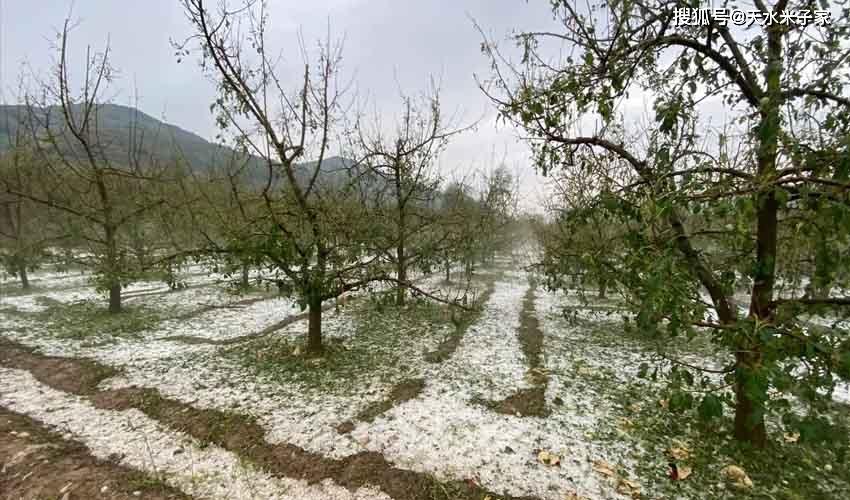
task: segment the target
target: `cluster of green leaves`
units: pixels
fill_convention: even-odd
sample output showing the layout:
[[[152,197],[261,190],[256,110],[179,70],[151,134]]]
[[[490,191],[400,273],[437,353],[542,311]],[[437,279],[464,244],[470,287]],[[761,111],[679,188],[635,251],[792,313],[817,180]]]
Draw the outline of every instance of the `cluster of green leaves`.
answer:
[[[691,7],[655,1],[647,3],[622,2],[585,6],[569,0],[552,2],[558,30],[518,36],[525,49],[524,67],[496,74],[494,84],[508,97],[498,100],[503,115],[528,131],[538,168],[555,178],[554,217],[539,232],[544,252],[542,267],[551,288],[612,287],[626,300],[638,332],[663,345],[665,339],[707,337],[719,347],[718,352],[736,354],[735,365],[728,373],[741,414],[757,423],[771,409],[790,416],[792,399],[802,393],[823,398],[845,373],[848,329],[836,320],[830,328],[813,328],[809,314],[835,317],[836,312],[820,306],[849,305],[846,292],[850,285],[850,185],[847,181],[850,152],[850,99],[842,82],[850,76],[850,65],[839,47],[850,31],[850,12],[842,2],[822,4],[833,7],[834,24],[780,29],[769,24],[735,32],[716,24],[689,26],[671,24],[677,7]],[[635,90],[651,96],[655,122],[632,122],[617,109]],[[551,65],[543,54],[544,43],[551,40],[569,45],[568,55]],[[709,102],[723,102],[725,117],[720,129],[702,119]],[[688,384],[688,378],[673,370],[665,372],[674,390]],[[686,395],[674,397],[675,409],[698,405]],[[701,401],[705,415],[717,414],[717,400]],[[590,119],[599,123],[593,133],[583,134]],[[495,65],[505,60],[486,45]],[[504,81],[502,74],[516,74],[515,81]],[[793,1],[780,8],[797,7]]]

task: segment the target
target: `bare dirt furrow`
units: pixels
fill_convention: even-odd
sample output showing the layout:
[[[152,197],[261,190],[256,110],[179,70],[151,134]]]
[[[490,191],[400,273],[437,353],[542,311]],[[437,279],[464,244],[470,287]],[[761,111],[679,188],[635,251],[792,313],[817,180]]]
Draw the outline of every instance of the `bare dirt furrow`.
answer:
[[[523,298],[523,306],[520,316],[520,326],[517,333],[528,368],[529,379],[533,382],[531,387],[519,389],[515,393],[500,401],[487,401],[485,404],[497,412],[510,415],[540,417],[546,417],[550,412],[546,407],[545,394],[548,383],[548,376],[542,362],[543,333],[535,312],[535,287],[530,287]]]
[[[352,491],[372,485],[396,500],[480,500],[488,497],[492,500],[516,500],[520,498],[487,491],[471,480],[441,481],[428,474],[397,468],[377,452],[363,452],[340,459],[329,458],[287,443],[271,444],[265,440],[265,432],[253,418],[242,414],[197,408],[179,401],[164,397],[154,388],[131,388],[112,390],[97,390],[97,383],[115,372],[93,361],[43,356],[10,342],[0,342],[0,366],[27,370],[37,380],[51,387],[85,396],[96,408],[108,410],[138,409],[149,417],[174,430],[188,435],[203,443],[214,444],[256,465],[273,476],[303,480],[312,485],[329,480]],[[69,383],[56,373],[71,373],[86,383]],[[531,496],[522,499],[533,500]]]
[[[93,456],[84,444],[65,438],[34,419],[0,406],[0,490],[2,498],[14,499],[59,498],[66,500],[82,499],[126,500],[141,498],[153,500],[187,500],[192,498],[148,474]]]

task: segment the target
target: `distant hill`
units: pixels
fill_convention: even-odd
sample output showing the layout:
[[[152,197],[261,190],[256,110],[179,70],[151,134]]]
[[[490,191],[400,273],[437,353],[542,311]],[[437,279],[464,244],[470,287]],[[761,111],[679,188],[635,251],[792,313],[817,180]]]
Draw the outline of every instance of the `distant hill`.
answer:
[[[107,159],[119,164],[129,161],[129,151],[137,151],[141,159],[154,159],[159,162],[172,161],[179,157],[185,158],[194,168],[217,164],[229,158],[233,151],[226,147],[212,143],[201,137],[178,127],[161,121],[134,108],[112,104],[103,104],[98,109],[97,117],[98,129]],[[28,118],[27,111],[24,106],[14,105],[2,105],[0,109],[0,150],[8,148],[11,140]],[[33,112],[38,121],[49,120],[51,130],[61,132],[64,128],[60,107],[38,108]]]
[[[106,158],[117,165],[126,165],[130,160],[130,151],[137,151],[140,161],[154,160],[163,165],[180,159],[186,161],[196,171],[201,172],[215,170],[228,164],[236,154],[234,150],[226,146],[214,143],[174,125],[166,123],[134,108],[115,104],[103,104],[98,107],[97,125]],[[318,184],[331,189],[349,184],[352,175],[359,179],[368,192],[377,189],[385,183],[367,170],[353,166],[354,161],[337,156],[325,158],[318,180]],[[18,105],[0,105],[0,152],[9,148],[18,132],[25,133],[29,117],[26,107]],[[48,122],[52,131],[58,135],[65,129],[60,107],[37,108],[33,114],[40,123]],[[248,161],[245,178],[258,186],[265,184],[267,170],[260,158],[252,156],[244,157],[239,161]],[[316,161],[307,161],[296,165],[296,177],[300,185],[306,186],[314,171]],[[277,185],[283,181],[283,174],[277,171],[273,184]],[[68,148],[66,152],[76,155],[83,155],[79,148]],[[68,143],[75,144],[69,136]]]

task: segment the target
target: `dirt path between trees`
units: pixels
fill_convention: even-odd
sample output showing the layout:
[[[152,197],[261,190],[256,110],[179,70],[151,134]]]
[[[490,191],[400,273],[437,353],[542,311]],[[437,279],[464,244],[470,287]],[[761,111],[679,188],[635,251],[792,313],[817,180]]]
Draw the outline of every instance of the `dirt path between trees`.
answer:
[[[41,355],[12,342],[0,339],[0,366],[26,370],[42,383],[52,388],[87,397],[95,407],[108,410],[138,409],[149,417],[174,430],[187,434],[204,443],[214,444],[258,466],[273,476],[307,480],[311,485],[328,479],[352,491],[362,486],[373,485],[396,500],[468,500],[535,500],[531,497],[514,497],[487,491],[471,480],[441,481],[428,474],[397,468],[377,452],[363,452],[340,459],[328,458],[288,443],[270,444],[265,439],[265,432],[253,418],[236,413],[196,408],[185,403],[164,397],[154,388],[130,388],[114,390],[98,390],[97,386],[99,382],[115,374],[115,370],[92,361]]]
[[[523,299],[523,306],[520,316],[520,326],[518,330],[518,336],[528,368],[528,372],[532,387],[519,390],[501,401],[486,401],[485,405],[500,413],[508,415],[542,417],[548,416],[550,412],[546,407],[545,394],[548,383],[548,375],[542,362],[543,334],[535,310],[535,286],[528,289]]]
[[[0,407],[0,490],[1,498],[81,500],[99,499],[117,500],[142,498],[153,500],[182,500],[191,498],[151,476],[92,456],[86,447],[80,443],[64,438],[33,419]]]

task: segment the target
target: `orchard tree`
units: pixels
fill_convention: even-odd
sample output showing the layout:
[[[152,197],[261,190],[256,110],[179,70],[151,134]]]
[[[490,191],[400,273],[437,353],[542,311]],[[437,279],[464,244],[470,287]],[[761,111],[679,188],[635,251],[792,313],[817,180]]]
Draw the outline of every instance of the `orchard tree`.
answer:
[[[39,170],[36,163],[36,154],[24,131],[24,127],[7,124],[6,129],[15,132],[8,142],[10,147],[0,158],[0,186],[5,187],[0,192],[0,264],[10,274],[19,278],[23,289],[30,289],[28,272],[37,268],[47,255],[47,246],[60,239],[59,234],[50,230],[50,210],[30,200],[26,195],[32,195],[39,180]],[[24,109],[17,107],[18,115],[14,117],[17,123],[23,121]]]
[[[575,290],[583,295],[589,285],[596,286],[598,298],[606,298],[609,284],[616,284],[618,274],[626,271],[622,262],[622,238],[626,231],[605,209],[605,202],[613,197],[612,193],[622,187],[615,177],[617,158],[609,153],[589,151],[587,155],[581,155],[583,164],[580,168],[595,172],[595,175],[573,175],[569,172],[556,171],[549,174],[552,196],[545,204],[551,220],[534,224],[535,238],[540,244],[541,258],[537,265],[545,277],[550,289]]]
[[[479,209],[479,218],[478,223],[480,232],[477,238],[482,262],[493,258],[496,252],[507,250],[512,246],[511,226],[516,220],[518,212],[518,178],[511,174],[506,165],[502,164],[492,170],[482,175],[480,192],[478,201]]]
[[[41,88],[26,97],[26,117],[23,123],[35,148],[38,182],[31,190],[9,183],[5,184],[8,193],[52,209],[57,216],[50,218],[86,251],[76,253],[76,260],[93,270],[97,288],[109,293],[109,312],[116,313],[122,311],[121,288],[136,277],[139,270],[130,261],[130,230],[140,224],[149,213],[163,205],[165,199],[151,194],[144,186],[149,182],[161,182],[164,170],[144,159],[144,146],[141,135],[132,125],[128,129],[128,136],[123,142],[99,125],[105,111],[103,96],[115,73],[109,60],[109,46],[98,54],[87,49],[80,93],[72,91],[76,85],[70,74],[68,59],[70,23],[67,19],[58,37],[56,65],[46,80],[39,82]]]
[[[233,149],[222,165],[203,165],[193,169],[191,177],[182,185],[187,198],[196,199],[187,212],[188,220],[179,226],[175,234],[195,234],[198,238],[189,240],[196,243],[183,247],[194,250],[195,256],[214,262],[214,268],[227,276],[237,275],[235,282],[239,289],[246,290],[250,287],[250,268],[260,269],[265,263],[262,254],[253,250],[260,245],[256,238],[256,228],[251,224],[261,217],[264,209],[261,203],[249,201],[251,190],[257,191],[258,178],[251,178],[251,157]]]
[[[682,1],[634,0],[593,5],[564,0],[551,2],[558,28],[549,32],[529,32],[517,36],[524,56],[516,65],[507,61],[491,42],[482,46],[493,62],[494,79],[481,83],[506,117],[523,127],[530,136],[538,166],[544,173],[561,168],[574,177],[608,175],[620,181],[616,189],[594,189],[598,209],[626,230],[610,258],[620,260],[628,272],[616,274],[617,284],[633,296],[637,321],[642,330],[660,335],[707,335],[730,351],[734,359],[724,371],[734,386],[735,437],[760,447],[766,441],[764,414],[773,408],[788,409],[787,392],[802,387],[814,398],[821,387],[829,392],[837,376],[850,377],[850,351],[846,332],[803,324],[801,314],[850,305],[846,290],[850,225],[850,99],[847,84],[850,79],[850,14],[844,2],[776,1],[755,0],[753,7],[763,19],[746,27],[737,27],[710,16],[706,24],[681,22],[697,4]],[[626,116],[625,131],[616,130],[625,100],[636,95],[652,99],[655,123],[647,124]],[[788,22],[785,11],[827,9],[832,22]],[[614,157],[599,168],[584,168],[583,156],[600,153]],[[822,293],[805,295],[794,283],[810,280]],[[747,304],[738,304],[733,293],[740,287],[748,290]],[[714,8],[745,8],[741,3],[713,3]],[[725,113],[712,115],[710,127],[704,116],[721,107]]]
[[[183,6],[195,33],[176,47],[181,57],[190,54],[193,47],[199,49],[203,69],[217,84],[221,96],[212,104],[220,125],[233,133],[237,149],[258,158],[250,178],[261,180],[256,185],[232,183],[231,195],[250,236],[243,241],[242,253],[270,263],[274,271],[287,277],[287,287],[308,310],[307,352],[313,355],[323,352],[321,323],[323,302],[374,282],[376,255],[364,256],[362,251],[372,239],[374,226],[364,212],[369,205],[362,202],[356,167],[330,153],[339,146],[344,114],[348,108],[347,83],[339,78],[341,46],[327,41],[320,44],[318,59],[315,64],[305,61],[304,72],[286,80],[266,44],[268,22],[266,2],[249,1],[233,9],[224,2],[205,2],[201,0],[184,0]],[[296,92],[285,91],[285,81],[300,81]]]
[[[438,204],[437,212],[440,230],[444,236],[442,245],[434,254],[435,259],[441,264],[444,270],[446,283],[451,283],[451,272],[453,265],[464,262],[468,245],[476,238],[472,216],[477,213],[475,201],[471,195],[469,186],[461,181],[454,181],[449,183],[442,189]]]
[[[391,134],[385,132],[379,119],[369,126],[362,119],[356,126],[356,149],[363,158],[362,163],[375,174],[377,207],[383,229],[375,246],[382,251],[395,269],[396,305],[403,305],[408,285],[408,272],[411,267],[426,263],[447,239],[448,232],[439,230],[439,219],[434,209],[439,193],[440,178],[435,171],[435,164],[450,138],[464,130],[450,125],[442,114],[438,89],[432,84],[430,93],[417,100],[406,96],[402,96],[402,111]]]
[[[437,253],[446,273],[446,281],[450,281],[450,272],[453,264],[461,264],[467,282],[471,279],[477,264],[483,264],[497,252],[509,249],[513,244],[510,234],[511,225],[515,221],[517,197],[516,184],[513,177],[503,165],[490,172],[478,172],[471,181],[455,181],[448,184],[441,194],[439,205],[440,229],[442,233],[442,242]]]

